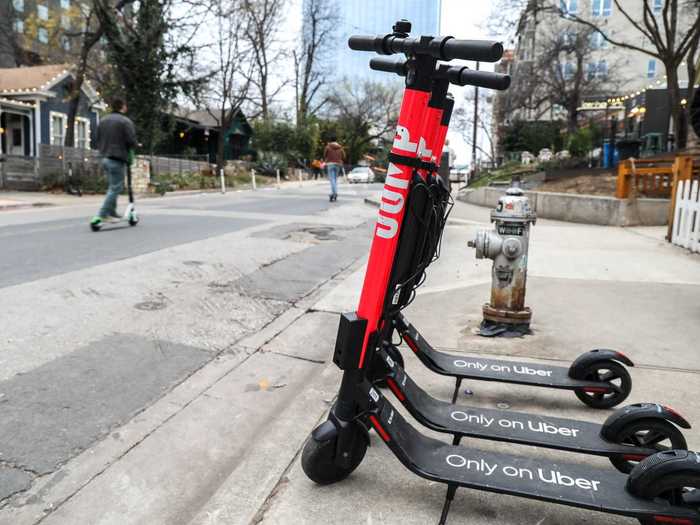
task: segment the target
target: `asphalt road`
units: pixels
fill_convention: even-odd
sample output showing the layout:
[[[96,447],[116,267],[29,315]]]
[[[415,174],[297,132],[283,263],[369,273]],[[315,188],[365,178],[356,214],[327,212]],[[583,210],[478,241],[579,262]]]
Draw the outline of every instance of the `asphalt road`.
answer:
[[[309,183],[305,186],[221,194],[210,193],[140,200],[136,205],[141,221],[133,228],[122,222],[92,233],[87,223],[95,208],[78,200],[70,207],[0,212],[0,425],[0,512],[19,512],[33,498],[22,499],[49,477],[60,474],[66,463],[107,438],[119,439],[119,428],[207,364],[226,355],[237,357],[244,351],[237,343],[254,335],[293,310],[335,276],[367,254],[371,219],[377,212],[362,201],[379,186],[342,187],[338,202],[329,203],[325,185]],[[0,523],[17,523],[18,518],[0,514]]]
[[[0,214],[0,288],[128,258],[162,249],[241,230],[273,220],[281,215],[292,221],[355,203],[369,190],[370,186],[353,186],[350,194],[332,204],[324,197],[325,186],[315,186],[304,189],[264,190],[256,192],[236,192],[225,195],[207,194],[161,199],[149,199],[136,203],[141,222],[133,228],[124,223],[106,226],[100,233],[93,233],[86,224],[93,210],[81,208],[77,215],[75,209],[64,209],[56,218],[56,210],[38,210],[27,217],[31,222],[2,226],[4,217]],[[2,214],[10,217],[11,211]]]

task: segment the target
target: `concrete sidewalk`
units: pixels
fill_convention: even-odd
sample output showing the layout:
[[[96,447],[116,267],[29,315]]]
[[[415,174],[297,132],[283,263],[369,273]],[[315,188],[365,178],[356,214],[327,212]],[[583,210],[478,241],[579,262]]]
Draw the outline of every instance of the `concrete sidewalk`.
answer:
[[[489,297],[490,261],[476,261],[466,242],[477,228],[487,226],[489,209],[458,203],[445,233],[442,256],[429,271],[427,281],[406,313],[432,344],[459,353],[552,361],[565,367],[580,353],[595,347],[614,347],[627,353],[638,366],[631,371],[635,387],[627,403],[657,401],[676,408],[695,425],[700,421],[700,365],[697,359],[697,342],[700,337],[700,258],[663,242],[663,228],[621,228],[588,226],[539,220],[533,232],[527,302],[533,309],[533,335],[515,339],[485,339],[473,334],[481,318],[480,307]],[[346,480],[334,486],[318,487],[306,478],[296,457],[257,516],[259,524],[309,523],[342,524],[392,523],[411,524],[437,523],[445,493],[445,486],[418,478],[401,465],[373,432],[372,444],[362,465]],[[634,520],[501,495],[461,489],[453,503],[449,523],[525,525],[566,524],[633,524]],[[572,393],[484,382],[465,384],[475,395],[461,397],[460,403],[603,422],[610,412],[587,409]],[[612,468],[606,459],[476,440],[463,440],[464,446]],[[319,309],[336,312],[355,309],[363,274],[362,268],[348,278],[347,286],[338,287],[314,306]],[[448,401],[454,383],[427,371],[409,351],[404,352],[408,372],[421,386],[437,397]],[[221,495],[205,507],[197,524],[236,523],[221,518],[234,503]],[[700,449],[700,435],[694,429],[685,432],[690,448]],[[426,430],[409,418],[422,433],[447,441],[446,437]],[[332,396],[338,385],[319,395]],[[334,340],[328,339],[329,353]]]

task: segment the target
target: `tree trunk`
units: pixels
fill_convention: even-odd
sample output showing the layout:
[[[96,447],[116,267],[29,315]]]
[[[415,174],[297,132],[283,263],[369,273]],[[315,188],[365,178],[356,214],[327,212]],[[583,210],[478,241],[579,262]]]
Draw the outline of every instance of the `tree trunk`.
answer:
[[[225,166],[225,131],[226,111],[222,109],[219,120],[220,124],[219,131],[217,139],[217,152],[216,159],[217,171],[217,175]]]
[[[671,108],[670,109],[670,115],[673,121],[673,134],[674,138],[673,147],[674,151],[679,150],[679,138],[682,137],[683,127],[684,124],[681,117],[681,108],[680,104],[681,98],[677,72],[675,63],[665,64],[667,79],[667,83]]]

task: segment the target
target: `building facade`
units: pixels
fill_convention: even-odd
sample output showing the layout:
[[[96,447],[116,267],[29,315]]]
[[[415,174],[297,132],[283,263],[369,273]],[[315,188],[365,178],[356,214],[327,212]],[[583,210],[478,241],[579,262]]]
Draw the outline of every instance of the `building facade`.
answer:
[[[597,32],[589,36],[589,52],[584,65],[586,74],[600,78],[599,95],[601,99],[627,95],[648,89],[665,88],[665,66],[657,59],[641,52],[612,45]],[[582,24],[562,18],[558,13],[550,9],[524,13],[519,24],[512,71],[515,76],[526,75],[553,36],[565,39],[586,30]],[[602,29],[612,39],[626,42],[650,51],[654,49],[653,44],[638,31],[611,0],[539,0],[544,7],[558,8],[563,12],[591,22]],[[562,118],[559,108],[536,108],[518,112],[516,117],[528,120]],[[642,21],[644,2],[637,0],[621,0],[622,5],[629,16],[635,20]],[[572,75],[576,67],[575,61],[563,58],[561,63],[563,76]],[[659,25],[665,0],[649,0],[654,16],[659,17]],[[687,86],[687,76],[685,64],[681,64],[678,70],[682,88]],[[683,34],[683,24],[692,25],[693,17],[682,17],[679,34]]]
[[[72,38],[68,35],[77,33],[84,29],[90,8],[81,0],[2,0],[11,2],[12,34],[4,37],[12,39],[16,52],[16,62],[20,65],[31,65],[72,62],[79,51],[79,38]]]
[[[369,61],[373,54],[353,51],[347,45],[348,37],[354,34],[372,35],[389,33],[395,22],[400,19],[408,19],[412,24],[411,35],[439,35],[440,27],[441,0],[383,0],[379,2],[375,0],[346,0],[337,4],[339,11],[339,23],[333,52],[329,54],[328,65],[336,80],[348,79],[352,81],[356,79],[378,81],[382,82],[396,79],[390,75],[369,70]]]
[[[19,68],[0,69],[0,154],[19,157],[36,157],[41,156],[42,146],[55,146],[60,147],[64,145],[67,124],[69,99],[74,78],[69,66],[65,64]],[[105,106],[95,91],[86,83],[82,87],[75,125],[75,147],[79,149],[91,149],[94,144],[94,132],[98,124],[100,111],[104,110]]]

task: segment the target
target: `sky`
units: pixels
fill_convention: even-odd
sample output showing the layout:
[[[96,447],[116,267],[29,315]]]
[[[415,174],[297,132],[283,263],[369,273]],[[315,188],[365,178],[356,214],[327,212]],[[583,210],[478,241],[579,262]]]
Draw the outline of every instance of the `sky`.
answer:
[[[442,0],[441,27],[439,32],[443,35],[450,35],[456,38],[469,39],[487,39],[485,24],[491,8],[491,2],[480,0]],[[301,0],[293,0],[284,24],[282,39],[293,43],[301,31]],[[459,130],[453,124],[448,135],[451,147],[456,151],[456,164],[466,164],[471,162],[471,148],[465,143]],[[456,109],[464,104],[464,98],[466,90],[475,88],[451,86],[451,90],[456,102]],[[492,65],[482,64],[480,69],[492,69]],[[473,67],[473,63],[458,61],[452,61],[456,63],[461,62],[468,66]]]
[[[440,31],[442,35],[450,35],[456,38],[471,39],[487,39],[485,24],[491,8],[491,2],[480,0],[442,0],[441,26]],[[454,123],[448,133],[449,145],[455,150],[456,156],[455,164],[471,164],[471,148],[464,141],[460,130],[455,129]],[[452,86],[450,90],[455,98],[455,109],[464,106],[464,97],[467,90],[473,90],[473,87],[464,87]],[[493,69],[492,65],[482,64],[481,69]],[[474,63],[464,62],[468,67],[473,67]]]

